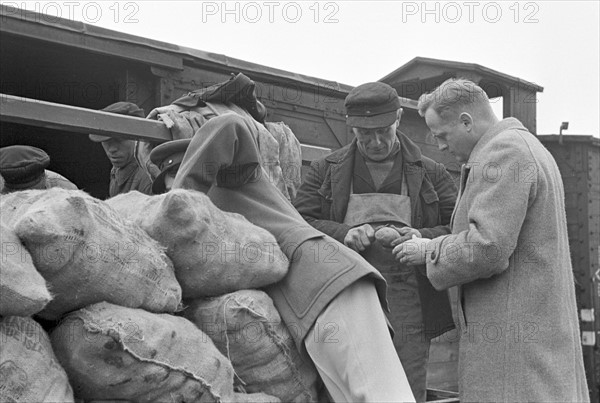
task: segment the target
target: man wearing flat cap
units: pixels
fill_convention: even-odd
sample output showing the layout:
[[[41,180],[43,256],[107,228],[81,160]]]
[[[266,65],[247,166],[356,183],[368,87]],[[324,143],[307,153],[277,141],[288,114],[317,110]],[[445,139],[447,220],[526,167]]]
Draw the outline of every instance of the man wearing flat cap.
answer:
[[[388,298],[391,312],[388,317],[395,331],[394,343],[417,401],[426,401],[426,370],[430,340],[454,327],[447,291],[437,292],[417,267],[400,264],[392,253],[393,247],[415,236],[431,238],[450,233],[449,223],[456,199],[457,190],[453,180],[443,166],[422,155],[419,148],[398,129],[402,113],[400,100],[395,89],[385,83],[375,82],[361,85],[350,91],[345,101],[347,123],[355,137],[351,143],[323,158],[313,162],[293,204],[308,223],[356,251],[380,271],[388,283]],[[393,242],[388,244],[374,234],[383,226],[393,230]]]
[[[119,194],[126,193],[132,190],[136,190],[146,194],[151,194],[151,189],[152,183],[149,176],[139,166],[134,156],[135,141],[104,136],[93,134],[89,134],[90,141],[101,143],[107,156],[112,164],[109,189],[109,197],[113,197]],[[106,107],[101,111],[112,113],[139,117],[144,118],[144,111],[134,104],[130,102],[117,102]]]
[[[46,152],[36,147],[21,145],[15,145],[6,147],[0,148],[0,173],[2,181],[0,181],[0,193],[4,194],[16,191],[38,189],[47,189],[53,187],[58,187],[66,189],[76,190],[77,186],[61,175],[52,171],[46,169],[50,163],[50,158]]]
[[[153,182],[152,187],[153,194],[161,194],[171,190],[173,183],[186,151],[192,139],[181,139],[165,142],[154,148],[150,154],[150,161],[160,169],[160,172]]]

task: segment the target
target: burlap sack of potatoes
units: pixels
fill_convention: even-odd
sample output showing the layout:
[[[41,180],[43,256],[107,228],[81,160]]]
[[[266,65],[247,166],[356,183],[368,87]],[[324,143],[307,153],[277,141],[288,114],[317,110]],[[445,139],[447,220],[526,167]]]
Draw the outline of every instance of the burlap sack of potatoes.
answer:
[[[175,277],[173,266],[162,247],[133,222],[125,219],[104,202],[94,198],[82,191],[54,188],[30,194],[36,201],[19,209],[19,217],[12,221],[14,232],[30,253],[35,267],[48,283],[54,298],[39,315],[46,319],[56,319],[64,313],[101,301],[106,301],[130,307],[138,307],[155,312],[173,312],[180,306],[181,289]]]
[[[153,314],[140,309],[127,308],[107,303],[98,303],[68,315],[51,334],[51,341],[57,356],[69,376],[76,397],[86,400],[130,400],[136,402],[228,402],[248,400],[253,401],[252,397],[235,395],[233,389],[233,369],[230,362],[216,348],[210,338],[187,319],[167,314]],[[264,395],[258,395],[256,400],[265,399]]]
[[[301,184],[302,180],[301,175],[302,160],[301,151],[301,144],[292,131],[284,122],[265,122],[265,126],[277,142],[279,147],[277,160],[280,167],[285,189],[284,195],[291,201],[296,197],[297,190]]]
[[[0,222],[0,242],[1,246],[0,267],[0,316],[30,316],[42,310],[52,298],[44,278],[38,273],[33,264],[31,256],[11,229]]]
[[[1,318],[0,323],[0,402],[74,402],[73,392],[66,373],[57,360],[47,335],[39,324],[32,319],[25,317],[12,316]]]
[[[188,299],[220,295],[242,289],[259,288],[277,282],[284,277],[288,269],[288,260],[279,247],[273,235],[267,231],[251,223],[242,215],[223,211],[216,207],[204,193],[191,190],[175,189],[161,195],[147,196],[135,191],[119,195],[107,201],[113,208],[140,225],[150,236],[166,247],[166,252],[173,262],[178,280],[182,286],[183,297]]]
[[[190,304],[183,312],[184,316],[193,322],[211,338],[219,350],[230,359],[236,373],[235,383],[249,392],[263,392],[277,397],[286,402],[305,402],[318,401],[317,390],[318,374],[310,360],[303,361],[288,330],[282,321],[270,297],[264,292],[257,290],[242,290],[215,298],[186,301]]]
[[[14,222],[22,216],[23,212],[27,210],[30,206],[45,195],[46,190],[29,190],[25,191],[20,191],[8,193],[9,194],[0,195],[0,221],[11,229],[14,226]]]

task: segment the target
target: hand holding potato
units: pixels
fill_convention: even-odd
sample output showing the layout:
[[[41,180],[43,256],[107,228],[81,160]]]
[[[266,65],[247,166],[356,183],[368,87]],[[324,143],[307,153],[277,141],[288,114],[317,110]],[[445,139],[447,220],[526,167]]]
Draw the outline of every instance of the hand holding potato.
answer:
[[[425,264],[426,260],[426,252],[430,239],[420,238],[413,234],[411,239],[395,246],[392,252],[395,256],[398,262],[411,266]]]
[[[375,232],[372,226],[368,224],[364,224],[364,225],[350,229],[346,235],[344,239],[344,244],[357,252],[361,252],[371,245],[375,238]]]
[[[403,243],[413,238],[413,236],[414,236],[421,239],[422,235],[417,229],[410,227],[406,226],[401,228],[396,228],[396,229],[400,235],[397,239],[394,240],[391,246],[393,247]]]

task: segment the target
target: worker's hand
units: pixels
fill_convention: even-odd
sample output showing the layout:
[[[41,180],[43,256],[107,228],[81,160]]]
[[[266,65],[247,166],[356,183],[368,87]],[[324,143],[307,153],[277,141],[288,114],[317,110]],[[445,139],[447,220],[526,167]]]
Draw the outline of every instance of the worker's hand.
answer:
[[[413,234],[411,239],[400,244],[395,247],[392,252],[398,262],[404,264],[412,266],[425,264],[426,260],[426,252],[430,239],[420,238]]]
[[[350,229],[346,235],[344,239],[344,244],[357,252],[361,252],[371,245],[371,244],[375,239],[375,232],[372,226],[368,224],[364,224],[364,225]]]
[[[163,106],[155,108],[151,111],[150,112],[146,118],[149,119],[158,119],[158,115],[167,113],[170,111],[177,112],[182,112],[186,110],[187,110],[187,108],[182,106],[176,105],[165,105],[167,106]]]
[[[398,228],[394,227],[398,233],[401,235],[391,243],[391,246],[394,247],[403,243],[413,238],[413,236],[417,237],[418,238],[422,238],[422,235],[418,230],[411,227],[405,226],[406,227]]]

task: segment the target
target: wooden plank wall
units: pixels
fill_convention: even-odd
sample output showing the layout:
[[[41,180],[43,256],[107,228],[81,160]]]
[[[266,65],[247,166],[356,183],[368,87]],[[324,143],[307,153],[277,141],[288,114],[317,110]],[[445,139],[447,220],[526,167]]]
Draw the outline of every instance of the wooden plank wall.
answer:
[[[574,141],[565,136],[563,145],[555,141],[542,141],[554,157],[560,170],[564,186],[569,243],[574,274],[578,309],[594,310],[595,321],[580,321],[581,331],[594,333],[596,337],[595,346],[583,345],[584,363],[592,400],[599,401],[600,397],[600,321],[600,274],[599,270],[600,220],[600,148],[591,141]]]

